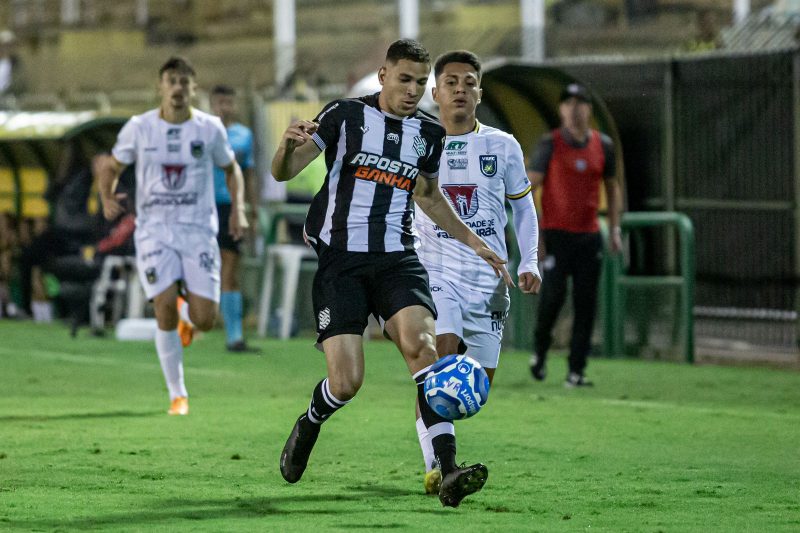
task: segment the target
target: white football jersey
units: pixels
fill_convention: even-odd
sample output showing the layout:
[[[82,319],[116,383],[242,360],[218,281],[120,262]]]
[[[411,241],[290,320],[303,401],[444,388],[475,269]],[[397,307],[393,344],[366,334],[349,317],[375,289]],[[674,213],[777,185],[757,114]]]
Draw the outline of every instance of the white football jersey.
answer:
[[[137,229],[144,228],[151,232],[171,231],[182,228],[207,230],[215,235],[219,231],[215,200],[213,166],[228,166],[236,157],[227,140],[226,129],[218,117],[192,108],[190,120],[174,125],[161,118],[159,108],[131,118],[120,131],[112,153],[119,162],[127,165],[136,163],[136,217]]]
[[[461,219],[501,257],[508,259],[504,231],[507,222],[505,198],[521,198],[532,190],[527,175],[520,146],[513,136],[500,130],[478,123],[473,131],[464,135],[446,137],[438,179],[444,195]],[[421,243],[417,251],[421,262],[432,276],[440,275],[456,284],[487,293],[506,292],[502,278],[498,278],[491,267],[468,247],[455,239],[437,225],[421,210],[417,209],[415,223]]]

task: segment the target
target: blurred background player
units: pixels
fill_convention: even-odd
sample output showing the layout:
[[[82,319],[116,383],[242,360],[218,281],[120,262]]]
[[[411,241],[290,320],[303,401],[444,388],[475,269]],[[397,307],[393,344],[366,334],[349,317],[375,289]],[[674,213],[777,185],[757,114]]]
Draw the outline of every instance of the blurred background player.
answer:
[[[355,396],[364,380],[363,334],[371,312],[384,320],[387,332],[399,348],[416,383],[422,419],[432,438],[432,445],[443,474],[439,497],[442,505],[456,507],[464,497],[482,488],[489,473],[483,464],[457,467],[453,423],[438,416],[424,400],[423,381],[436,357],[434,330],[435,308],[430,294],[428,277],[415,252],[412,197],[425,212],[455,238],[463,242],[510,282],[504,263],[481,238],[477,237],[458,217],[442,195],[436,180],[445,132],[434,118],[416,109],[425,90],[430,71],[429,54],[418,42],[404,38],[391,44],[378,74],[382,89],[375,95],[332,102],[312,121],[296,121],[284,133],[272,164],[272,173],[280,182],[292,179],[324,149],[328,171],[325,182],[312,203],[305,226],[308,241],[314,246],[320,259],[312,293],[319,342],[325,353],[329,376],[316,385],[308,410],[299,417],[282,452],[280,467],[284,479],[293,484],[301,478],[323,422]]]
[[[505,228],[507,222],[505,200],[510,200],[521,260],[517,270],[520,290],[525,293],[538,293],[541,281],[537,265],[538,223],[520,145],[509,133],[478,123],[475,111],[482,97],[480,60],[475,54],[464,50],[445,53],[437,59],[434,68],[436,83],[432,96],[439,106],[441,122],[447,133],[439,171],[439,184],[458,215],[495,250],[506,251]],[[508,288],[480,258],[438,226],[423,212],[418,214],[414,224],[420,235],[419,258],[429,275],[432,295],[438,315],[436,319],[436,344],[438,356],[465,352],[485,367],[491,383],[498,364],[504,323],[510,306]],[[425,487],[427,493],[437,493],[442,474],[436,465],[429,433],[418,416],[417,430],[426,468]]]
[[[233,238],[228,231],[228,220],[230,216],[232,201],[226,182],[225,172],[220,168],[214,167],[214,185],[217,211],[219,219],[219,232],[217,238],[221,255],[221,286],[220,309],[226,333],[226,347],[228,351],[239,353],[258,353],[260,349],[246,345],[243,336],[243,301],[240,289],[240,241]],[[235,121],[237,111],[235,90],[229,86],[219,85],[212,88],[210,95],[211,112],[220,118],[226,128],[229,142],[235,154],[243,175],[245,184],[245,195],[249,201],[250,213],[254,213],[257,206],[253,153],[253,136],[251,130],[242,124]]]
[[[530,368],[534,379],[541,381],[546,378],[546,357],[552,342],[552,330],[565,299],[567,290],[567,279],[571,276],[574,314],[565,386],[577,387],[593,385],[584,376],[596,311],[597,295],[603,248],[597,215],[600,201],[600,182],[605,186],[611,253],[621,250],[620,205],[613,141],[608,136],[590,128],[592,107],[590,92],[580,84],[569,84],[561,92],[559,110],[562,126],[543,136],[537,147],[529,170],[533,188],[542,186],[539,254],[542,260],[544,282],[538,308],[533,354]]]
[[[191,101],[195,93],[195,71],[185,58],[172,57],[159,70],[160,107],[130,119],[121,130],[111,156],[100,156],[96,164],[104,215],[111,221],[124,211],[121,197],[115,193],[115,185],[124,167],[136,162],[136,231],[137,269],[147,297],[153,300],[157,324],[155,343],[171,399],[169,414],[188,415],[188,398],[183,375],[183,347],[190,343],[194,326],[204,332],[214,325],[220,293],[220,274],[219,251],[216,239],[218,225],[213,186],[213,165],[223,167],[232,200],[229,230],[233,238],[240,238],[247,225],[244,211],[242,174],[228,141],[225,129],[219,118],[192,108]],[[183,282],[188,302],[178,297],[178,281]],[[182,335],[177,330],[180,321],[184,323]]]

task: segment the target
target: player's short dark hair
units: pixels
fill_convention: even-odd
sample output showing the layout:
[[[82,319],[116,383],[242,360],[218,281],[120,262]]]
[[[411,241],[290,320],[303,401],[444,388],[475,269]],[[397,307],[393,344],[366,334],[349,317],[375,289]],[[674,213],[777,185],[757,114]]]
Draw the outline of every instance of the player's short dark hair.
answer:
[[[453,51],[447,52],[437,57],[434,67],[434,75],[436,79],[443,72],[445,65],[452,63],[463,63],[472,66],[475,70],[479,79],[481,78],[482,66],[479,57],[475,54],[466,50],[457,50]]]
[[[159,68],[159,77],[162,77],[164,72],[172,70],[182,74],[188,74],[194,77],[196,74],[194,69],[187,58],[180,56],[172,56]]]
[[[430,63],[430,55],[423,45],[417,41],[412,39],[400,39],[393,42],[389,47],[386,54],[386,60],[395,63],[404,59],[419,63]]]
[[[230,86],[222,84],[213,86],[210,92],[210,96],[220,95],[223,96],[229,96],[233,97],[236,96],[236,92],[234,88]]]

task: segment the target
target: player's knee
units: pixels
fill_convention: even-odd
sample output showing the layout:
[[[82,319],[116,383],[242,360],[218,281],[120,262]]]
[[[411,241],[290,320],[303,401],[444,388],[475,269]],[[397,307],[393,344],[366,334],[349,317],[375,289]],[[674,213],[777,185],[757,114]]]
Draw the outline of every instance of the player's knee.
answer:
[[[169,331],[177,328],[179,317],[176,302],[163,303],[162,301],[161,305],[156,305],[155,308],[156,321],[159,328],[164,331]]]
[[[404,355],[407,360],[420,360],[432,362],[436,360],[436,343],[433,335],[425,332],[410,340],[404,347]]]
[[[191,316],[192,322],[196,329],[204,332],[209,330],[213,328],[215,320],[214,315],[205,314],[198,317],[195,321],[195,317]]]
[[[189,317],[193,326],[198,330],[205,332],[213,328],[216,317],[216,313],[214,309],[207,309],[203,308],[197,309],[189,308]]]
[[[343,402],[348,401],[355,397],[359,390],[363,382],[363,377],[353,376],[347,379],[341,379],[333,381],[329,377],[329,385],[331,394],[338,400]]]
[[[163,331],[168,331],[175,330],[178,325],[178,317],[177,311],[171,315],[165,316],[157,315],[156,319],[158,328]]]
[[[459,353],[459,347],[461,340],[456,334],[444,334],[442,335],[438,335],[436,339],[436,348],[439,358],[447,355]]]

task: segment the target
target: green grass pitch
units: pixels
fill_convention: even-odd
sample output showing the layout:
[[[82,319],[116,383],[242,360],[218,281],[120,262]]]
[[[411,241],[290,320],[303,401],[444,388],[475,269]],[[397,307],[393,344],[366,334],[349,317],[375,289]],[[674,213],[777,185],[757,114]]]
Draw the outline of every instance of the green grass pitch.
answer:
[[[422,465],[414,428],[414,387],[399,354],[388,342],[368,341],[366,382],[357,399],[326,423],[304,478],[296,486],[283,482],[278,469],[279,454],[297,415],[307,406],[311,389],[324,374],[324,358],[312,348],[310,339],[260,342],[263,356],[225,354],[221,332],[212,332],[186,351],[185,361],[191,411],[188,417],[167,417],[168,398],[152,343],[125,343],[85,336],[71,340],[65,328],[0,321],[0,531],[118,530],[123,531],[607,531],[611,532],[800,531],[800,373],[752,368],[694,367],[682,364],[592,359],[588,374],[598,385],[592,390],[563,389],[564,358],[555,357],[546,383],[533,383],[528,374],[526,353],[504,352],[489,403],[477,417],[456,424],[460,461],[487,463],[491,474],[483,491],[466,499],[458,509],[443,509],[436,498],[422,495]]]

